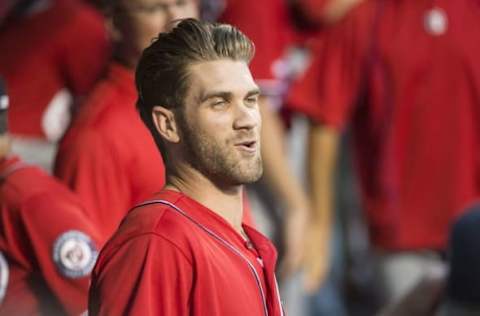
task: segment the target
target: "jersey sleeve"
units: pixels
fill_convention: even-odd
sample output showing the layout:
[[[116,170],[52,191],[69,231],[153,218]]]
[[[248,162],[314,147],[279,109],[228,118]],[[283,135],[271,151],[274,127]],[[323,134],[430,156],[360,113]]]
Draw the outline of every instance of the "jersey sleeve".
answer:
[[[90,92],[96,82],[99,78],[106,67],[107,61],[110,55],[110,47],[102,16],[92,8],[86,5],[82,5],[82,7],[77,9],[72,15],[70,21],[63,31],[60,39],[62,49],[60,55],[62,73],[65,78],[68,88],[72,91],[74,96],[83,96]]]
[[[81,207],[72,200],[61,196],[62,191],[58,191],[54,194],[46,193],[38,194],[28,199],[22,206],[20,213],[20,220],[21,226],[18,232],[21,238],[28,247],[27,255],[33,264],[32,268],[46,284],[48,291],[53,294],[57,301],[68,315],[78,315],[86,311],[90,276],[98,255],[99,237],[93,225],[85,216]]]
[[[336,25],[330,27],[322,32],[311,47],[312,55],[311,63],[305,72],[293,85],[289,93],[287,104],[291,110],[303,113],[314,122],[328,125],[337,128],[341,128],[348,122],[361,90],[366,68],[371,40],[372,23],[370,9],[362,7],[357,8]]]
[[[94,316],[138,315],[151,316],[173,316],[190,315],[189,303],[193,277],[193,272],[191,262],[184,253],[174,244],[160,236],[153,234],[147,234],[130,239],[109,253],[101,255],[93,275],[89,301],[89,315]]]
[[[87,211],[89,217],[94,223],[98,224],[103,240],[108,239],[118,226],[120,221],[131,206],[131,192],[127,173],[122,168],[122,156],[116,152],[113,144],[92,129],[91,131],[81,131],[81,135],[67,135],[60,146],[55,165],[55,175],[79,196]]]

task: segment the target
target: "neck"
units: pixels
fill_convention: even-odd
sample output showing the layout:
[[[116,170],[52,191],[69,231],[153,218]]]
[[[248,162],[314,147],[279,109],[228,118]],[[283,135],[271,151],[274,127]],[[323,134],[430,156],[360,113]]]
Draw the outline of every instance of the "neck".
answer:
[[[243,185],[237,185],[223,186],[215,183],[197,170],[187,166],[182,166],[167,176],[167,182],[166,189],[169,189],[181,192],[192,198],[219,215],[232,225],[234,229],[241,233],[243,232],[242,228],[243,208]]]

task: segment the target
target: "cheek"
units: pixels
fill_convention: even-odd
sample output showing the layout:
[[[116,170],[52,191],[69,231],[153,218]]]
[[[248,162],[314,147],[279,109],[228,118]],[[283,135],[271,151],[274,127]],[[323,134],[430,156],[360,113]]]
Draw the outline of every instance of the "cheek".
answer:
[[[261,127],[262,123],[261,113],[260,112],[258,108],[254,111],[253,116],[253,117],[255,121],[258,125],[259,129]]]
[[[224,143],[228,142],[228,140],[229,130],[222,124],[215,124],[212,122],[211,124],[199,125],[198,130],[203,137],[210,139],[212,143],[226,144]]]
[[[262,119],[260,111],[258,107],[254,108],[251,108],[249,111],[250,122],[255,125],[254,131],[255,130],[260,130],[262,125]]]
[[[231,129],[232,124],[227,116],[215,114],[217,115],[202,117],[200,114],[192,125],[194,133],[196,130],[200,136],[213,140],[210,142],[219,144],[224,145],[229,143],[229,136],[231,132],[232,128]]]

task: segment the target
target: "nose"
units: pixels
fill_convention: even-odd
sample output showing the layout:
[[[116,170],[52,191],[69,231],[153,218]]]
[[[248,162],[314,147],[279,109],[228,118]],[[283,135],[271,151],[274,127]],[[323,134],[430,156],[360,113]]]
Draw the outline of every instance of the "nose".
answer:
[[[246,105],[242,102],[236,106],[233,128],[237,130],[245,129],[250,130],[259,127],[261,124],[261,118],[259,109],[258,105],[254,106],[250,106]]]

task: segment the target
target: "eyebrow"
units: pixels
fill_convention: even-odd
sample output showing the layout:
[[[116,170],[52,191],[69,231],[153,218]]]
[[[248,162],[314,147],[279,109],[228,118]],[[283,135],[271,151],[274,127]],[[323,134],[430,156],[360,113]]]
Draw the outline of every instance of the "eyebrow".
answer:
[[[201,103],[205,102],[209,99],[217,97],[222,98],[226,100],[230,100],[232,97],[233,93],[224,91],[214,91],[201,95],[199,99]],[[254,96],[259,95],[260,95],[260,91],[259,87],[251,90],[246,94],[246,98]]]
[[[247,97],[257,96],[261,94],[261,92],[259,88],[255,88],[257,89],[250,90],[247,94],[246,97],[249,98]]]

